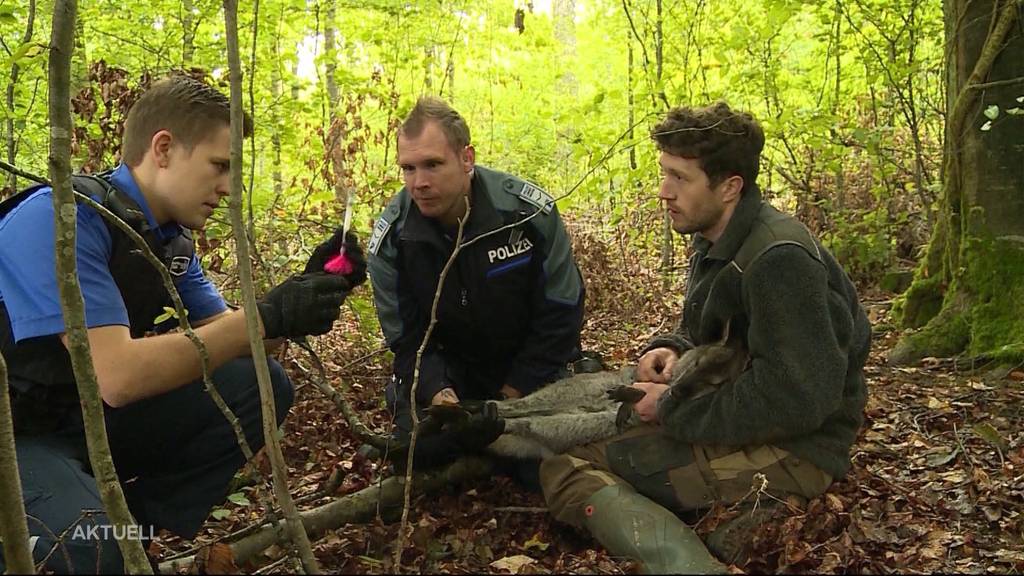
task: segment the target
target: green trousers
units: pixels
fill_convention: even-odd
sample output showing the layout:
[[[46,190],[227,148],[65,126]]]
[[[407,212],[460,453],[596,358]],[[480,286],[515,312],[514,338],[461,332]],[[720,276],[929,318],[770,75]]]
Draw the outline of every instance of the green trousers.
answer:
[[[815,466],[781,449],[771,446],[738,447],[695,445],[680,442],[660,433],[656,425],[644,425],[607,440],[578,447],[543,461],[540,470],[540,482],[549,508],[556,519],[580,527],[584,526],[587,499],[602,488],[619,483],[629,484],[640,493],[675,513],[708,508],[716,501],[730,504],[748,497],[752,501],[760,486],[754,485],[754,474],[762,473],[767,481],[764,492],[782,498],[792,494],[810,499],[822,494],[832,482],[832,477]]]

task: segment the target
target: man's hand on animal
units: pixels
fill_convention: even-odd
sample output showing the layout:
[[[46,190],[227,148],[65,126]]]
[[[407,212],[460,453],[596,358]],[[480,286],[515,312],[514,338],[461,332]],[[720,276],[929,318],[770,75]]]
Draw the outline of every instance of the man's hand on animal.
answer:
[[[515,388],[505,383],[500,390],[500,394],[502,395],[503,399],[515,399],[522,398],[522,393]]]
[[[321,335],[331,330],[334,322],[340,315],[340,307],[351,287],[344,276],[332,275],[321,273],[296,275],[289,278],[269,291],[257,305],[264,328],[264,337],[268,339],[283,337],[294,338],[310,335]]]
[[[654,423],[658,422],[657,408],[658,400],[663,394],[669,390],[670,386],[666,384],[651,382],[634,382],[631,387],[641,390],[645,393],[643,397],[639,399],[633,407],[643,422]]]
[[[344,233],[342,227],[338,227],[331,237],[315,248],[304,269],[303,274],[308,274],[326,271],[325,267],[330,260],[340,254],[343,246],[345,258],[351,266],[351,271],[342,275],[350,285],[350,289],[354,289],[365,282],[367,275],[367,264],[363,250],[356,235],[351,231]]]
[[[639,358],[636,374],[636,378],[638,382],[650,382],[668,384],[671,378],[673,366],[680,357],[672,348],[660,347],[648,351]]]
[[[455,405],[459,404],[459,399],[453,388],[448,387],[441,390],[434,395],[431,400],[431,406],[444,405]]]

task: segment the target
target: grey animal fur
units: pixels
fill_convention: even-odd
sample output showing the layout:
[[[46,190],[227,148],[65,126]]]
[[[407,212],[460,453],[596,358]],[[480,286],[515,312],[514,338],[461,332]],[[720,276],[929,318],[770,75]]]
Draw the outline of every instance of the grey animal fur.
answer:
[[[565,452],[573,447],[609,438],[621,432],[616,420],[620,403],[610,398],[608,392],[631,384],[634,380],[635,367],[627,367],[620,370],[578,375],[557,381],[525,397],[494,402],[499,416],[505,420],[505,433],[487,447],[494,454],[516,458],[541,458]],[[733,380],[746,368],[748,356],[745,350],[734,342],[728,342],[728,329],[720,342],[699,346],[684,353],[672,367],[671,390],[663,396],[662,402],[679,403],[710,392],[720,385]],[[636,426],[640,420],[633,411],[624,428]]]

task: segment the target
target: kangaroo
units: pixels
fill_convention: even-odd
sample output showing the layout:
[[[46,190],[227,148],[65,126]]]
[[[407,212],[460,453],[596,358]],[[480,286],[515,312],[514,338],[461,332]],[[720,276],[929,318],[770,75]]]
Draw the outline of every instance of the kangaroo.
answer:
[[[578,375],[557,381],[523,398],[471,403],[453,406],[433,406],[428,411],[429,417],[449,422],[462,420],[469,413],[483,409],[496,410],[497,416],[505,419],[505,432],[487,448],[491,453],[514,458],[540,458],[562,453],[575,446],[605,439],[640,423],[632,406],[644,396],[644,391],[629,386],[634,380],[635,368],[627,367],[620,370]],[[748,364],[748,355],[737,338],[730,340],[727,324],[721,341],[698,346],[685,352],[673,365],[668,396],[663,402],[671,402],[675,405],[708,393],[739,376]]]

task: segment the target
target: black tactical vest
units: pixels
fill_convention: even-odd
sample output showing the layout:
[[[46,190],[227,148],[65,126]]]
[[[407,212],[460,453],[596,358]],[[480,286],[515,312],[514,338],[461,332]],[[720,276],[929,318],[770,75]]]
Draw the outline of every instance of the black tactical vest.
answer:
[[[7,365],[15,427],[16,432],[37,433],[60,428],[65,417],[77,417],[78,395],[69,355],[59,336],[54,335],[32,338],[15,344],[6,304],[0,300],[0,349]],[[154,320],[173,304],[158,271],[145,257],[133,239],[115,224],[103,217],[113,242],[109,269],[125,303],[129,318],[131,336],[138,339],[154,329]],[[102,205],[142,236],[153,252],[175,276],[184,274],[194,252],[194,244],[188,230],[165,244],[159,241],[136,202],[114,186],[104,176],[74,175],[72,180],[75,191],[100,200]],[[0,203],[0,219],[41,187],[34,186]]]

